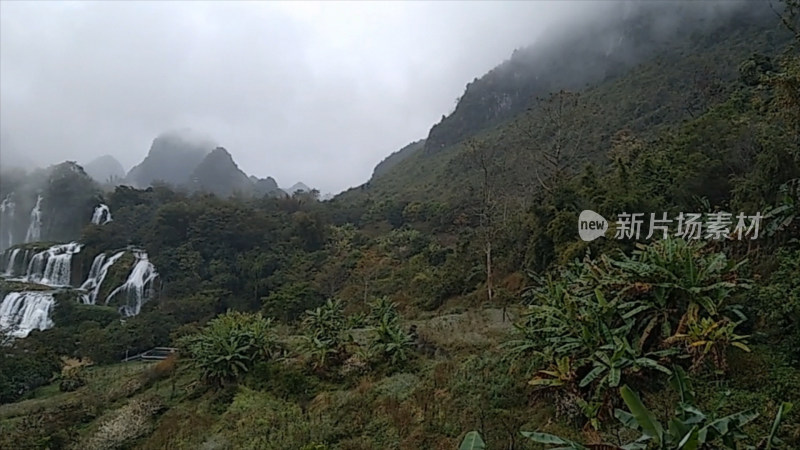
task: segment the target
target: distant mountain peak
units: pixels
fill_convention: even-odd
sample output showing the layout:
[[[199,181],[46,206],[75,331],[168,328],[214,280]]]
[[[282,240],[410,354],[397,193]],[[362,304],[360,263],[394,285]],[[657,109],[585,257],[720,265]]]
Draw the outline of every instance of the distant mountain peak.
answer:
[[[181,128],[166,131],[157,136],[155,140],[159,140],[167,142],[179,142],[194,147],[211,149],[214,148],[219,147],[216,141],[209,136],[190,128]]]
[[[83,165],[85,172],[96,181],[100,183],[116,180],[120,180],[125,177],[125,172],[123,167],[117,159],[110,155],[102,155]]]
[[[230,196],[236,192],[247,193],[251,192],[253,185],[252,181],[238,166],[233,159],[232,155],[224,147],[217,147],[206,155],[193,171],[190,177],[191,188],[213,193],[222,197]]]
[[[146,187],[157,181],[161,181],[176,185],[185,185],[196,166],[216,147],[212,140],[192,131],[179,130],[162,133],[154,139],[147,155],[141,163],[131,169],[127,176],[127,181],[136,187]]]
[[[290,195],[290,196],[299,191],[300,192],[311,192],[313,188],[311,188],[302,182],[297,182],[289,188],[283,189],[283,191]]]
[[[205,159],[221,163],[227,163],[232,164],[238,167],[234,161],[232,156],[224,147],[218,146],[207,155]]]

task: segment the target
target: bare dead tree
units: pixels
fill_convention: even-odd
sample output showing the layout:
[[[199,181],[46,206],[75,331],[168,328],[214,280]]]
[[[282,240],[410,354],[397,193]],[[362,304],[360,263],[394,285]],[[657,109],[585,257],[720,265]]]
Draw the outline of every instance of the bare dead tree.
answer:
[[[565,179],[585,145],[586,129],[583,125],[587,114],[591,112],[588,105],[578,93],[562,90],[545,98],[537,98],[537,105],[529,109],[518,124],[518,128],[524,137],[531,171],[539,186],[548,192],[552,192],[555,187]]]
[[[478,203],[474,213],[478,220],[478,230],[485,259],[486,273],[486,284],[487,300],[492,301],[495,297],[493,255],[495,243],[507,223],[509,196],[502,179],[507,175],[508,167],[506,163],[507,152],[502,148],[472,138],[467,144],[467,156],[471,167],[479,173]]]

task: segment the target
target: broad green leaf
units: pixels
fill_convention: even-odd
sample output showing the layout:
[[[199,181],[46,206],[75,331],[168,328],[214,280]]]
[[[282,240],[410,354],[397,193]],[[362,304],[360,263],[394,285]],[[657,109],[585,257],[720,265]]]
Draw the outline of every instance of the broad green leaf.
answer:
[[[467,433],[461,443],[459,450],[485,450],[486,446],[479,432],[474,430]]]
[[[555,445],[567,445],[563,448],[574,450],[588,450],[586,447],[573,441],[550,434],[537,432],[523,432],[520,433],[525,437],[537,443]]]
[[[657,363],[656,361],[649,358],[639,358],[635,360],[635,363],[641,366],[651,368],[657,370],[671,376],[672,372],[669,369]]]
[[[581,381],[579,385],[581,387],[585,387],[597,378],[606,368],[603,366],[597,366],[586,375]]]
[[[647,409],[642,402],[638,394],[633,391],[626,385],[620,388],[620,393],[624,401],[629,408],[631,413],[634,417],[644,433],[653,438],[658,446],[663,442],[663,427],[656,419],[652,412]]]
[[[636,430],[640,429],[640,428],[633,415],[626,411],[619,409],[615,409],[614,415],[623,425],[629,428]]]
[[[682,437],[678,444],[677,449],[684,450],[697,450],[701,444],[698,437],[699,431],[697,426],[694,426],[686,435]]]
[[[751,349],[746,345],[740,342],[733,342],[730,344],[746,352],[751,352]]]
[[[621,370],[615,367],[610,370],[609,375],[609,386],[614,387],[618,386],[620,382],[621,376]]]
[[[765,450],[770,450],[773,448],[773,444],[777,442],[777,433],[781,422],[785,414],[787,414],[793,409],[793,404],[788,402],[783,402],[779,408],[767,439]]]
[[[670,384],[674,390],[678,392],[680,396],[680,403],[692,404],[694,401],[694,395],[689,384],[686,374],[682,367],[676,365],[673,369],[673,374],[670,380]]]
[[[561,386],[564,384],[561,380],[557,379],[534,378],[527,383],[532,386],[541,386],[550,387]]]
[[[650,305],[645,304],[638,307],[626,313],[622,316],[623,319],[627,319],[631,318],[644,311],[648,310],[652,308],[652,306]]]

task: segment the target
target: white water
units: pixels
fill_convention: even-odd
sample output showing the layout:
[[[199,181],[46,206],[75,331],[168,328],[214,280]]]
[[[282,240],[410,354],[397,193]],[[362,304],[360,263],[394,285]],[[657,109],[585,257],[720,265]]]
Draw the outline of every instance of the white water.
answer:
[[[153,282],[158,275],[153,265],[149,262],[147,253],[141,251],[135,251],[136,261],[126,282],[111,292],[105,301],[106,306],[116,295],[123,295],[125,299],[120,302],[122,306],[119,309],[121,314],[126,317],[137,315],[141,310],[142,305],[152,296],[152,286]]]
[[[101,225],[106,224],[113,220],[108,206],[104,204],[99,204],[95,209],[91,221],[92,224]]]
[[[56,245],[42,252],[35,254],[30,261],[24,281],[31,282],[52,286],[69,286],[71,279],[72,256],[80,251],[82,245],[74,242],[68,244]]]
[[[11,198],[14,193],[10,193],[0,204],[0,225],[5,223],[6,233],[0,234],[0,251],[15,245],[13,234],[15,208],[15,204]]]
[[[26,238],[25,242],[27,243],[40,241],[41,235],[41,206],[42,196],[38,195],[36,204],[32,210],[30,216],[30,222],[29,227],[27,231]]]
[[[16,259],[20,252],[20,248],[13,249],[9,256],[6,267],[5,272],[5,276],[14,276],[14,271],[16,264]]]
[[[54,326],[49,316],[54,303],[52,293],[44,292],[24,291],[26,292],[12,292],[7,294],[0,305],[0,330],[15,337],[26,337],[32,329],[44,330]]]
[[[86,290],[88,293],[81,295],[83,304],[96,304],[97,296],[100,288],[107,274],[108,270],[125,252],[121,251],[106,259],[105,253],[99,254],[94,260],[86,281],[82,284],[80,288]]]

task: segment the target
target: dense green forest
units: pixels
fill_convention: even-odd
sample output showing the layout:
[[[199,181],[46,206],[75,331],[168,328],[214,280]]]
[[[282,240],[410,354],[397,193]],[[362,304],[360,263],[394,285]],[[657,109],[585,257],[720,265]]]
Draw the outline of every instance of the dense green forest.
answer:
[[[145,190],[121,185],[105,192],[69,164],[48,181],[50,205],[74,212],[52,225],[54,242],[77,238],[84,246],[78,257],[85,269],[97,253],[134,246],[145,249],[159,273],[157,295],[138,315],[121,320],[115,308],[76,303],[65,295],[55,305],[52,328],[3,342],[0,357],[0,448],[413,449],[664,448],[800,448],[800,415],[790,407],[800,401],[800,7],[789,0],[779,16],[728,23],[710,36],[695,34],[673,46],[665,45],[642,62],[607,73],[585,87],[544,84],[540,90],[515,90],[530,102],[490,119],[470,113],[482,110],[481,90],[505,81],[496,71],[471,84],[453,116],[433,128],[431,136],[388,157],[369,182],[323,203],[314,191],[286,197],[188,192],[158,182]],[[758,239],[685,240],[681,238],[582,241],[576,233],[579,213],[588,208],[612,220],[623,212],[764,214]],[[76,217],[88,217],[97,198],[110,207],[114,221],[75,229]],[[160,362],[120,362],[123,357],[159,346],[177,347],[178,352]],[[21,186],[32,181],[21,174],[2,178],[5,186]]]

